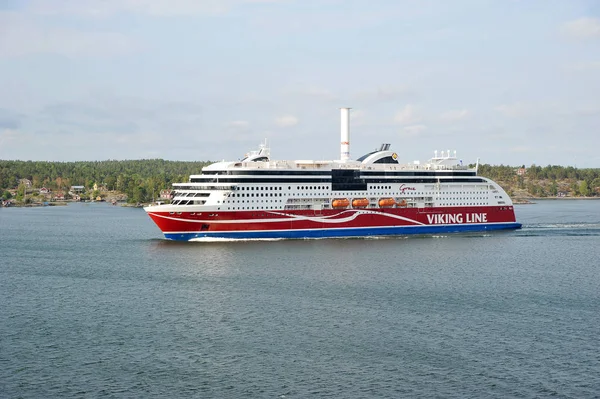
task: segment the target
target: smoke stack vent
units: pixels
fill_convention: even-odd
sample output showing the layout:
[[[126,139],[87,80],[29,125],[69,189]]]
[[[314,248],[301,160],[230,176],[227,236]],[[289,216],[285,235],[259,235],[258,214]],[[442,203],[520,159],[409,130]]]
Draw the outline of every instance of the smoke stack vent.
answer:
[[[349,112],[351,108],[340,108],[341,126],[341,152],[340,159],[344,162],[350,160],[350,140],[349,121],[349,117],[350,113]]]

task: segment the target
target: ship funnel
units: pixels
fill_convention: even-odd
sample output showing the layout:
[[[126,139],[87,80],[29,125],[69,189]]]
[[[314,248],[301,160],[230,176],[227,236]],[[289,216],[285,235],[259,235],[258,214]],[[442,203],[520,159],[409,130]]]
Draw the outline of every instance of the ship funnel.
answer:
[[[348,161],[350,158],[350,137],[349,124],[350,108],[340,108],[341,126],[341,149],[340,160],[344,162]]]

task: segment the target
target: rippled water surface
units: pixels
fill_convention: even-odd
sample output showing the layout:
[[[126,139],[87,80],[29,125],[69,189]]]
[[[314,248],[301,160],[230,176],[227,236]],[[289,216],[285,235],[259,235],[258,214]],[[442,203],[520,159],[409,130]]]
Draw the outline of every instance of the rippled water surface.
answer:
[[[405,238],[187,243],[167,242],[142,210],[98,204],[74,204],[64,207],[0,209],[0,398],[155,397],[394,398],[405,397],[554,397],[593,398],[600,394],[600,201],[542,201],[533,205],[517,206],[517,216],[525,228],[514,232]]]

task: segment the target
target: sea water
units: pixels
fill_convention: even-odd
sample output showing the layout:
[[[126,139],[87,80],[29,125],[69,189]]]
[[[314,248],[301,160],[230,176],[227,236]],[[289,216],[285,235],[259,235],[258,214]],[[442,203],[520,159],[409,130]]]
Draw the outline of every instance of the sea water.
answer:
[[[341,398],[464,397],[556,397],[591,398],[600,396],[600,201],[541,201],[537,204],[515,206],[522,230],[500,233],[389,238],[180,243],[166,241],[143,210],[96,203],[53,207],[0,209],[0,398],[160,397],[237,398],[244,397],[277,398],[332,397]]]

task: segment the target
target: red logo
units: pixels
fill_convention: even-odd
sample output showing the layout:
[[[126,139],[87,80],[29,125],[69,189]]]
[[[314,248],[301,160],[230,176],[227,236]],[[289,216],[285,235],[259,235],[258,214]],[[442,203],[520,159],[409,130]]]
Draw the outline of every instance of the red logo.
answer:
[[[404,184],[403,184],[399,187],[399,191],[402,193],[405,193],[405,191],[416,191],[416,188],[412,187],[409,187]]]

